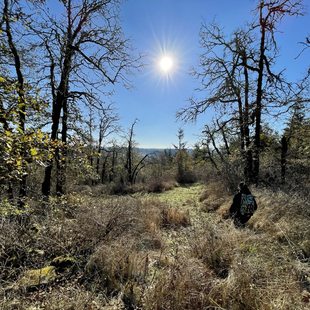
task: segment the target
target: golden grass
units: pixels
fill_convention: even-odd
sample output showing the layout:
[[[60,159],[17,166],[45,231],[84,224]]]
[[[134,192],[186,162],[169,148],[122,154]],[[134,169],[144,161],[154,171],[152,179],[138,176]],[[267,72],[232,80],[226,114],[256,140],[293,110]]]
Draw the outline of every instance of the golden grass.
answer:
[[[310,246],[309,209],[307,203],[300,197],[258,188],[253,190],[259,208],[244,229],[236,229],[231,220],[222,220],[223,216],[230,206],[232,198],[220,183],[205,186],[179,187],[160,194],[143,194],[120,197],[96,197],[83,194],[70,196],[62,202],[61,210],[51,210],[43,220],[32,218],[28,228],[17,223],[4,222],[0,229],[1,245],[0,250],[1,276],[8,284],[17,280],[22,272],[33,267],[42,268],[48,255],[48,262],[59,255],[70,254],[76,257],[78,271],[67,282],[40,288],[38,295],[34,292],[26,296],[21,293],[0,291],[0,309],[20,309],[24,306],[51,309],[83,309],[87,307],[91,309],[186,309],[200,310],[205,309],[302,310],[310,307],[310,275],[309,258]],[[216,212],[207,213],[202,210],[206,202],[220,204]],[[22,268],[17,267],[20,259],[25,263]],[[74,299],[74,294],[80,295]]]
[[[114,294],[122,290],[131,283],[132,284],[143,284],[145,281],[148,274],[148,263],[149,255],[144,251],[139,251],[136,246],[135,242],[128,243],[127,238],[122,240],[118,240],[110,244],[104,245],[98,248],[94,254],[90,258],[86,266],[86,276],[91,279],[92,285],[95,283],[99,283],[105,289],[108,294]]]
[[[204,190],[201,195],[200,194],[199,200],[201,203],[201,211],[206,212],[214,212],[218,210],[229,198],[229,192],[228,190],[223,183],[219,182],[215,182],[213,183],[207,184]]]
[[[166,208],[162,210],[162,227],[171,227],[176,228],[181,227],[185,227],[190,225],[190,219],[189,212],[185,212],[176,208],[172,207],[168,208]]]
[[[174,263],[160,272],[151,285],[147,288],[142,305],[142,309],[151,310],[155,309],[159,310],[170,309],[206,309],[207,304],[208,292],[210,289],[210,283],[212,279],[207,269],[202,264],[198,265],[192,259],[188,261],[181,258],[177,258]]]

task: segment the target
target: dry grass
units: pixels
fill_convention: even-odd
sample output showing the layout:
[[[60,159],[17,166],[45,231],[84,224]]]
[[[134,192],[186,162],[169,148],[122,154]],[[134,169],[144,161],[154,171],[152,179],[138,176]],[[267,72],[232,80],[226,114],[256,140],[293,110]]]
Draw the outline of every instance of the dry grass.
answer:
[[[11,218],[3,218],[0,227],[1,244],[0,249],[0,262],[1,266],[0,275],[1,287],[6,288],[12,286],[25,271],[49,265],[53,258],[62,255],[69,255],[77,259],[77,269],[72,278],[63,279],[66,283],[76,277],[88,283],[90,273],[84,271],[84,265],[88,266],[99,260],[103,264],[104,268],[98,262],[98,269],[109,275],[108,281],[103,281],[98,273],[95,283],[108,293],[115,291],[124,292],[128,289],[122,284],[130,283],[138,277],[138,273],[131,274],[131,270],[135,270],[140,267],[141,260],[148,256],[147,251],[158,250],[162,247],[162,241],[159,230],[162,225],[162,215],[163,204],[153,200],[146,200],[142,202],[138,199],[122,197],[102,200],[89,196],[75,195],[58,202],[53,201],[45,215],[34,216],[24,225]],[[1,299],[7,300],[0,308],[10,307],[10,303],[7,299],[8,294],[12,294],[11,299],[23,300],[24,296],[22,291],[0,290]]]
[[[283,245],[291,248],[292,254],[296,256],[303,256],[304,259],[309,259],[310,225],[309,227],[310,215],[310,202],[304,199],[296,193],[292,195],[286,194],[280,191],[276,192],[272,192],[267,190],[261,190],[257,192],[258,209],[257,211],[249,223],[249,227],[258,233],[266,234],[270,238],[274,239]]]
[[[82,310],[89,309],[91,310],[108,309],[109,300],[104,295],[85,290],[85,287],[75,283],[70,283],[63,285],[59,284],[58,286],[50,287],[49,290],[43,290],[24,295],[19,296],[15,293],[6,295],[0,302],[0,309],[5,310],[33,310],[37,310],[41,309],[48,310]],[[122,304],[119,301],[119,307],[112,309],[120,309]]]
[[[225,224],[225,226],[215,223],[210,222],[198,230],[194,230],[193,233],[188,236],[188,241],[191,255],[199,259],[213,272],[216,277],[225,278],[228,276],[230,265],[232,261],[238,240],[236,234],[232,234],[230,227]]]
[[[95,253],[91,256],[86,266],[86,275],[87,281],[91,283],[92,286],[100,284],[101,287],[105,289],[107,294],[112,295],[121,291],[127,286],[131,284],[143,284],[146,280],[148,269],[148,254],[144,251],[138,250],[136,242],[132,241],[129,244],[128,241],[125,237],[123,240],[118,240],[109,244],[105,244],[96,249]]]
[[[16,283],[25,270],[46,267],[57,255],[73,256],[77,260],[75,273],[57,278],[56,282],[39,287],[33,292],[0,289],[0,309],[7,309],[103,309],[214,309],[297,310],[306,309],[310,304],[310,277],[309,256],[310,249],[309,206],[301,197],[259,189],[253,190],[259,207],[245,229],[236,229],[230,220],[220,218],[229,208],[232,198],[221,184],[208,184],[200,200],[194,203],[193,190],[187,189],[190,197],[186,197],[187,188],[177,189],[162,194],[166,202],[142,193],[136,196],[112,197],[98,197],[82,194],[70,195],[66,199],[53,201],[45,215],[33,212],[27,221],[21,222],[13,217],[3,218],[0,224],[0,286],[6,288]],[[213,213],[202,212],[203,204],[221,199],[219,210]],[[169,200],[175,202],[170,207]]]
[[[169,265],[156,283],[150,295],[153,299],[147,301],[151,306],[145,309],[207,309],[254,309],[305,309],[308,304],[309,285],[306,290],[305,274],[309,274],[309,269],[295,260],[294,257],[290,257],[290,251],[271,239],[265,239],[248,229],[240,230],[236,229],[230,221],[224,222],[218,222],[210,218],[210,222],[202,227],[196,227],[189,232],[187,240],[188,244],[187,251],[180,252],[180,256],[174,263]],[[194,301],[190,298],[195,295]]]
[[[211,285],[212,278],[209,272],[202,264],[198,264],[193,260],[187,260],[180,258],[176,258],[173,264],[160,271],[153,284],[147,288],[145,296],[143,300],[142,309],[153,310],[176,309],[206,309],[208,302],[208,295]]]
[[[199,200],[202,204],[201,205],[201,210],[204,212],[214,212],[218,210],[228,198],[229,196],[229,189],[227,189],[223,183],[219,182],[216,182],[212,183],[208,183],[203,193],[200,195]]]
[[[239,253],[234,258],[228,278],[214,291],[218,296],[219,300],[223,300],[223,307],[233,309],[302,309],[306,306],[302,302],[300,289],[295,271],[294,261],[287,261],[285,257],[281,257],[284,253],[280,253],[280,248],[270,243],[262,242],[251,238]]]
[[[168,227],[172,228],[185,227],[190,225],[190,218],[189,213],[178,209],[174,207],[170,207],[162,210],[162,227]]]

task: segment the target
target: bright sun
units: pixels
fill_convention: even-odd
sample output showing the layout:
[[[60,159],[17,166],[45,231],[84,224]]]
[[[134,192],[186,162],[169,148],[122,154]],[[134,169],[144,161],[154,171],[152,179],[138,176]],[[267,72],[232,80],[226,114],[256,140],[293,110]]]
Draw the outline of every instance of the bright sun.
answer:
[[[164,73],[170,73],[173,68],[174,63],[172,58],[169,56],[164,56],[160,58],[159,64],[160,70]]]

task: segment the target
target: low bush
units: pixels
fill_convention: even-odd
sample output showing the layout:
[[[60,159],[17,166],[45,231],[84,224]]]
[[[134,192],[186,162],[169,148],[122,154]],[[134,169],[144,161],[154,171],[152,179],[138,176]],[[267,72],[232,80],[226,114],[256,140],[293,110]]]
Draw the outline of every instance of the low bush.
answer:
[[[198,181],[196,180],[198,179],[194,171],[190,171],[185,171],[179,172],[176,176],[176,181],[181,184],[192,184]]]
[[[169,180],[157,179],[159,180],[153,180],[149,182],[150,183],[146,185],[146,188],[147,192],[152,193],[160,193],[164,192],[168,190],[172,190],[173,188],[177,186],[177,184],[175,181]]]

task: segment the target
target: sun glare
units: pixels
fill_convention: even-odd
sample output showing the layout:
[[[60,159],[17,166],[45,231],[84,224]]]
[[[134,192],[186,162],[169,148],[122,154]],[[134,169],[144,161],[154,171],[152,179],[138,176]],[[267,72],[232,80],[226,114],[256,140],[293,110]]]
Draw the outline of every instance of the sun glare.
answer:
[[[161,39],[155,37],[155,41],[154,46],[149,50],[151,51],[149,61],[149,67],[154,78],[156,78],[160,85],[165,87],[177,83],[180,76],[180,72],[183,72],[182,69],[184,66],[184,55],[180,51],[184,52],[184,48],[179,41],[175,35],[173,39],[169,39],[168,33],[165,33]]]
[[[168,73],[172,71],[174,63],[172,58],[169,56],[164,56],[160,58],[159,64],[160,70],[164,73]]]

